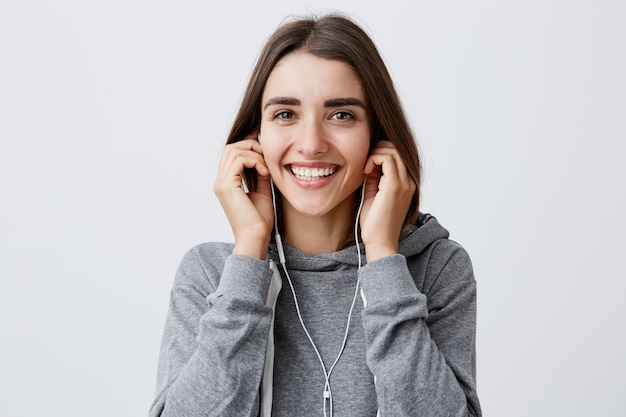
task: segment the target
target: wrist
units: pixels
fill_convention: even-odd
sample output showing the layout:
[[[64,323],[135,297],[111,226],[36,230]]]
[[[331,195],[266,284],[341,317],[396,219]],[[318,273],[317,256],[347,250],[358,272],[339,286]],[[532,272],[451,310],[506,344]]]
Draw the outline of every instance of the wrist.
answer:
[[[397,242],[394,244],[369,244],[365,243],[365,248],[366,258],[368,263],[381,258],[392,255],[398,254],[398,246]]]
[[[268,246],[269,242],[263,242],[259,240],[259,243],[245,243],[235,242],[235,245],[232,251],[232,255],[241,255],[262,260],[265,260],[267,256]]]

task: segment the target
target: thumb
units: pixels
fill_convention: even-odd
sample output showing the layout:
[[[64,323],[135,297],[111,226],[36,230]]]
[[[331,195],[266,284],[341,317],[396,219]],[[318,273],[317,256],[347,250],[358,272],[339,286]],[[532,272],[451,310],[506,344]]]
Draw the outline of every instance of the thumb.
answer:
[[[256,191],[249,194],[251,200],[259,212],[269,224],[274,221],[274,208],[272,191],[271,178],[269,175],[264,176],[258,175]]]
[[[271,177],[270,175],[262,176],[264,175],[257,174],[257,181],[256,192],[259,193],[263,195],[267,195],[271,196]]]
[[[364,187],[365,187],[365,192],[364,190],[366,200],[375,197],[378,191],[379,183],[381,175],[380,174],[380,169],[376,169],[366,175]]]

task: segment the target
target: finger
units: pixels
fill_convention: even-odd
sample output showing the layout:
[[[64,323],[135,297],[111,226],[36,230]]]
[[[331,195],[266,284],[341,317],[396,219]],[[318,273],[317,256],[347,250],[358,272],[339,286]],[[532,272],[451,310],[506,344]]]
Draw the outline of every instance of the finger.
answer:
[[[239,154],[224,158],[220,164],[217,177],[223,179],[227,178],[238,177],[243,173],[245,168],[253,168],[261,175],[269,175],[269,171],[262,157],[254,153],[250,153],[246,154]]]
[[[379,171],[366,176],[364,195],[364,198],[367,200],[375,197],[378,191],[380,175]]]
[[[372,158],[372,155],[368,156],[368,157],[364,166],[363,173],[367,175],[380,175],[380,167],[376,164]]]
[[[408,193],[413,194],[416,188],[415,182],[409,174],[404,164],[399,166],[396,158],[390,154],[375,154],[370,155],[368,163],[372,169],[372,173],[365,171],[363,172],[369,176],[378,171],[379,182],[378,189],[382,190],[384,189],[390,192],[398,192],[404,194]],[[377,171],[376,167],[380,167]]]
[[[364,169],[364,173],[367,175],[374,172],[375,169],[378,165],[380,168],[381,174],[389,177],[395,180],[399,178],[398,173],[397,165],[393,155],[389,154],[384,154],[374,153],[369,156],[368,160]]]
[[[265,196],[267,196],[271,198],[272,194],[271,188],[271,184],[270,179],[272,178],[268,175],[260,175],[260,173],[257,177],[256,193],[261,194]]]
[[[404,160],[401,156],[399,152],[393,143],[389,141],[380,141],[374,149],[372,153],[383,155],[384,154],[393,156],[396,166],[399,179],[404,182],[408,182],[413,181],[412,177],[410,176]]]
[[[254,151],[258,153],[263,154],[262,146],[257,140],[256,136],[249,136],[251,137],[245,136],[247,137],[237,142],[226,145],[226,148],[241,149],[245,149]]]
[[[237,146],[228,145],[223,154],[220,162],[219,171],[222,172],[230,172],[238,175],[243,172],[243,167],[248,168],[254,168],[258,170],[261,175],[268,175],[269,171],[266,166],[259,144],[248,140],[248,143]]]

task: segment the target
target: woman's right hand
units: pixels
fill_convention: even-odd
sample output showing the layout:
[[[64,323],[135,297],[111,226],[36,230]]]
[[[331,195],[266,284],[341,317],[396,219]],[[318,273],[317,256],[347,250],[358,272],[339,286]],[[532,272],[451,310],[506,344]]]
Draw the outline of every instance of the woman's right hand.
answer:
[[[224,210],[233,231],[235,240],[235,246],[232,253],[249,256],[264,260],[266,256],[274,221],[269,169],[265,163],[261,145],[256,139],[256,134],[250,134],[240,141],[226,145],[221,158],[214,190]],[[257,172],[258,180],[256,190],[246,194],[242,186],[242,174],[245,168],[254,168]]]

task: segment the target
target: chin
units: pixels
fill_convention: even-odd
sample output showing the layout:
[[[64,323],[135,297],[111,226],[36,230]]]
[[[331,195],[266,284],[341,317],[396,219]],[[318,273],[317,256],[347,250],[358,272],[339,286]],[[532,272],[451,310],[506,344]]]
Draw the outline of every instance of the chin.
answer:
[[[308,205],[304,207],[294,207],[295,210],[300,214],[304,216],[311,217],[321,217],[327,214],[331,211],[331,209],[326,207],[322,208],[323,207],[311,207],[311,205]]]
[[[307,217],[323,217],[330,214],[338,215],[345,212],[352,212],[352,208],[351,204],[344,204],[350,201],[335,202],[324,199],[321,201],[317,198],[316,201],[307,200],[296,202],[292,206],[295,212]]]

